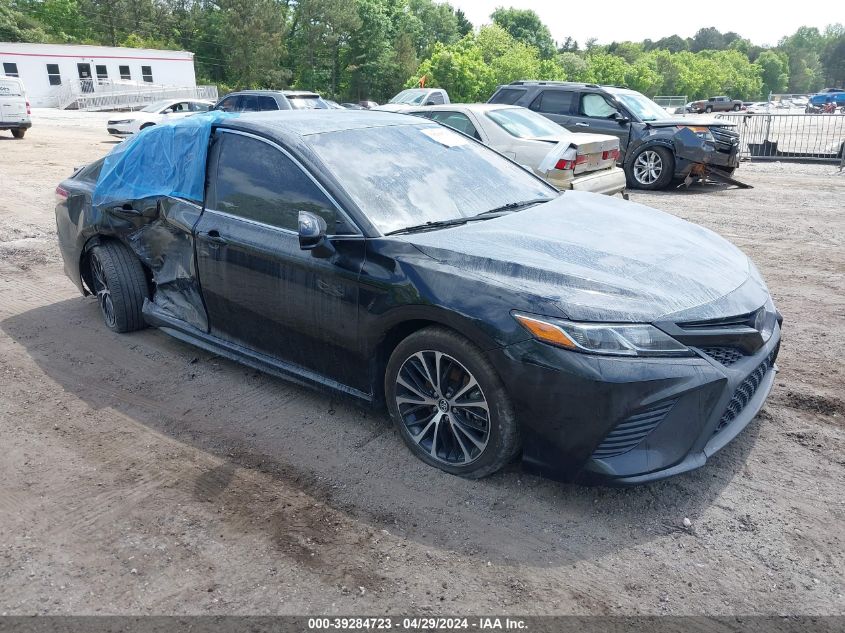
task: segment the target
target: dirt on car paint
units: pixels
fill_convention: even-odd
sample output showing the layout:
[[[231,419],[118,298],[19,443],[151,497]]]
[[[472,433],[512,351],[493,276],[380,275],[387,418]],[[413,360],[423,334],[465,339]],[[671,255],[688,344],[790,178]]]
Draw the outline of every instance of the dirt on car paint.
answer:
[[[710,185],[631,197],[718,231],[754,258],[785,318],[779,377],[764,410],[739,438],[695,472],[656,484],[628,489],[588,488],[526,476],[516,467],[482,481],[467,481],[438,472],[413,458],[384,416],[253,371],[172,339],[156,329],[116,336],[101,323],[94,300],[81,298],[63,272],[55,238],[53,189],[76,166],[104,154],[113,145],[105,131],[106,114],[35,112],[33,127],[23,141],[0,134],[0,431],[0,613],[224,614],[331,613],[782,614],[844,614],[843,586],[845,450],[842,397],[845,380],[845,217],[840,213],[845,176],[825,165],[743,164],[740,174],[753,191]]]

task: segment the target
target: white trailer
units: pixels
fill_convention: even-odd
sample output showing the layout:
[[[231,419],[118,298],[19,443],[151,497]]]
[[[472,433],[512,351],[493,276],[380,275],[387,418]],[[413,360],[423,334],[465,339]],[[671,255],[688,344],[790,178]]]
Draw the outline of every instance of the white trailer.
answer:
[[[34,107],[105,109],[140,105],[163,96],[211,98],[217,97],[197,89],[193,52],[80,45],[66,45],[31,43],[0,43],[0,74],[20,78],[26,87],[28,97]]]

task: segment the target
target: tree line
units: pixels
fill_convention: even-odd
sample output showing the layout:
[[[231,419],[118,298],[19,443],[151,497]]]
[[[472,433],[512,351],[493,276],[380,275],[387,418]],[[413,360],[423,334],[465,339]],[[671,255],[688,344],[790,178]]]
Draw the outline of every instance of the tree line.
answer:
[[[188,50],[194,52],[199,82],[217,84],[222,92],[238,88],[304,88],[341,100],[385,100],[404,87],[415,86],[423,76],[427,84],[446,88],[455,101],[486,101],[497,85],[520,79],[569,80],[627,86],[649,95],[685,95],[692,99],[724,94],[743,99],[763,99],[770,93],[804,93],[845,85],[845,27],[835,23],[823,30],[803,26],[771,48],[759,46],[733,32],[722,33],[715,28],[701,28],[691,39],[674,35],[657,40],[615,42],[603,46],[590,39],[582,46],[571,38],[555,43],[548,28],[533,11],[499,7],[491,16],[491,24],[475,29],[460,9],[432,0],[0,0],[0,41],[75,43]]]

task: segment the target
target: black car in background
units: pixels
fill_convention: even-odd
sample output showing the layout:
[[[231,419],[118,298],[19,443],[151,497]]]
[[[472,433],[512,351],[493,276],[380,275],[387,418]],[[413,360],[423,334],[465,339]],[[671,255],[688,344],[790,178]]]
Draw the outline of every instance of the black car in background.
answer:
[[[333,110],[328,112],[281,112],[222,117],[212,125],[203,200],[158,196],[91,206],[102,159],[59,184],[56,212],[59,242],[67,274],[83,293],[97,296],[106,326],[121,333],[153,325],[176,337],[267,372],[387,408],[408,447],[425,462],[459,476],[484,477],[519,457],[528,469],[561,478],[594,477],[636,484],[695,469],[738,434],[759,411],[773,384],[781,321],[757,269],[738,248],[706,229],[644,206],[576,190],[561,193],[519,166],[472,139],[428,120],[399,114]],[[163,158],[154,151],[132,163],[132,169],[154,170]],[[183,138],[157,126],[133,141],[152,144],[157,136]],[[172,126],[197,125],[195,116]]]
[[[230,112],[249,112],[291,110],[330,109],[331,105],[323,99],[319,94],[307,91],[291,90],[278,91],[274,90],[246,90],[227,94],[212,109]]]
[[[620,165],[625,169],[628,187],[644,189],[664,189],[676,180],[699,176],[715,171],[730,176],[739,164],[739,136],[733,123],[709,118],[675,117],[639,92],[623,88],[581,83],[542,81],[515,81],[498,89],[487,102],[524,106],[545,116],[573,132],[591,132],[614,135],[620,138]]]

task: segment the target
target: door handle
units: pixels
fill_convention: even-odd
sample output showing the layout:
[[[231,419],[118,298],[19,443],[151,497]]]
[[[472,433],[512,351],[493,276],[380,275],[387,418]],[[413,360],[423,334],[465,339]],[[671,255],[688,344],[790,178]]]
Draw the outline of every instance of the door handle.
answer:
[[[589,123],[581,122],[576,122],[575,125],[581,127],[588,127],[590,126]]]
[[[227,240],[221,236],[218,230],[214,229],[208,231],[205,235],[206,239],[213,244],[218,245],[223,245],[227,243]]]

